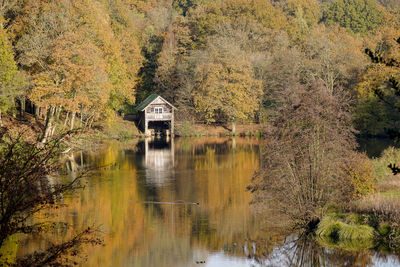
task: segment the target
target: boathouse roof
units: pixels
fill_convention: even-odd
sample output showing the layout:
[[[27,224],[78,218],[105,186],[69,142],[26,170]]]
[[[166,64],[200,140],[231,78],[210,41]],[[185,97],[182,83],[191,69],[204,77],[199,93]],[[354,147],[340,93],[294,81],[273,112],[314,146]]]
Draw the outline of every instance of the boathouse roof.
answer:
[[[160,96],[156,94],[151,94],[136,107],[136,110],[141,111],[142,111],[148,106],[154,102],[156,102],[157,99],[161,99],[161,100],[169,105],[174,109],[176,109],[176,107],[175,107],[163,98]]]

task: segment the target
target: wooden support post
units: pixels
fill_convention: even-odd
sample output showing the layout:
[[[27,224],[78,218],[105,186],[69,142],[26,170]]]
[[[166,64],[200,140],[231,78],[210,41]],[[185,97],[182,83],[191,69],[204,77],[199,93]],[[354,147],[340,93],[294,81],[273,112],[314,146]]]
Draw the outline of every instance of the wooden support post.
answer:
[[[171,123],[171,127],[170,132],[172,138],[174,135],[174,111],[172,108],[172,114]]]
[[[148,122],[147,115],[147,111],[145,108],[144,113],[144,134],[147,135],[148,135]]]

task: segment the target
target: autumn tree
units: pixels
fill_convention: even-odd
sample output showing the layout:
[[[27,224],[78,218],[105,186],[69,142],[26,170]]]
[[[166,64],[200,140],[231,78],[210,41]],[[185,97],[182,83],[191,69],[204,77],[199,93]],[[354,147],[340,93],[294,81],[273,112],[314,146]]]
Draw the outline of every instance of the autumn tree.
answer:
[[[216,26],[237,21],[241,21],[252,20],[257,22],[267,28],[281,30],[288,29],[288,21],[283,12],[278,8],[272,5],[270,1],[256,0],[235,0],[233,1],[211,1],[207,3],[199,4],[196,9],[191,10],[190,14],[189,23],[194,43],[194,48],[201,48],[205,47],[209,36],[216,34]]]
[[[138,79],[138,74],[139,70],[142,65],[143,58],[140,49],[137,36],[138,36],[137,27],[133,19],[134,15],[130,9],[128,4],[123,1],[116,0],[112,0],[107,2],[107,8],[109,11],[111,28],[116,39],[116,42],[113,42],[114,54],[111,58],[109,66],[110,79],[114,86],[110,98],[110,106],[115,109],[119,109],[127,104],[135,104],[135,97]]]
[[[298,80],[298,76],[301,72],[299,66],[303,64],[303,58],[297,48],[291,45],[289,35],[284,32],[266,28],[262,24],[250,19],[242,19],[234,22],[222,24],[216,27],[216,34],[214,38],[234,42],[246,56],[255,79],[261,83],[263,94],[260,98],[260,105],[256,115],[256,121],[261,122],[268,122],[273,112],[273,107],[276,103],[276,97],[274,93]]]
[[[110,83],[105,68],[106,63],[103,60],[101,51],[95,46],[87,42],[74,33],[66,33],[58,38],[54,43],[53,53],[50,56],[52,64],[48,65],[48,71],[39,74],[35,76],[34,86],[29,96],[38,106],[49,105],[44,136],[44,141],[54,133],[54,121],[55,109],[60,106],[71,113],[71,129],[73,129],[76,114],[79,113],[81,117],[82,127],[87,126],[94,117],[99,115],[96,110],[101,110],[107,102],[109,97]]]
[[[69,0],[57,1],[34,1],[28,0],[21,3],[16,16],[10,23],[8,30],[11,34],[12,40],[16,53],[17,63],[27,70],[31,73],[35,73],[46,70],[47,60],[51,52],[52,42],[61,34],[69,29],[74,18],[71,8],[71,3]]]
[[[177,17],[175,22],[169,28],[165,36],[162,48],[157,63],[157,69],[155,75],[156,91],[171,102],[177,103],[179,96],[179,89],[182,83],[180,78],[184,78],[180,74],[179,68],[183,61],[186,60],[189,54],[192,50],[192,42],[190,36],[190,30],[187,24],[187,20],[182,17]]]
[[[358,129],[363,133],[371,134],[375,135],[380,134],[384,134],[385,130],[400,128],[398,121],[400,117],[398,110],[400,106],[397,89],[397,85],[400,78],[400,70],[399,66],[400,58],[400,52],[398,38],[400,32],[394,29],[388,29],[383,32],[374,49],[368,48],[366,50],[367,55],[370,57],[371,63],[363,74],[362,79],[357,86],[357,91],[358,103],[355,112],[355,122]]]
[[[105,70],[112,85],[109,92],[109,100],[104,110],[106,114],[123,108],[124,104],[133,104],[135,101],[135,89],[137,81],[138,70],[141,65],[141,57],[136,37],[135,26],[130,16],[129,10],[123,1],[114,0],[112,1],[107,1],[103,4],[95,1],[85,1],[75,4],[77,13],[87,22],[79,27],[80,33],[83,39],[89,41],[99,49],[102,53],[102,58],[106,61]]]
[[[377,2],[383,6],[390,8],[394,8],[399,9],[400,7],[400,2],[396,0],[377,0]]]
[[[289,0],[283,8],[283,9],[288,15],[293,17],[297,19],[299,24],[300,24],[307,28],[311,27],[319,22],[321,15],[321,9],[318,1],[316,0],[307,1],[301,0]]]
[[[141,101],[148,96],[148,95],[156,90],[156,83],[155,79],[158,63],[158,59],[163,46],[164,40],[167,32],[174,20],[176,14],[171,5],[166,4],[155,5],[150,7],[141,15],[144,17],[141,22],[144,24],[140,37],[141,43],[141,52],[143,56],[143,63],[139,71],[138,75],[137,94],[136,92],[137,103]]]
[[[27,93],[29,98],[36,108],[36,114],[41,114],[45,119],[52,118],[47,115],[56,114],[56,118],[65,117],[65,122],[70,121],[71,128],[76,115],[80,118],[82,128],[92,124],[93,120],[101,116],[109,118],[114,116],[113,111],[120,110],[135,102],[135,90],[138,80],[138,73],[142,59],[139,49],[136,25],[130,10],[130,3],[120,0],[116,0],[101,2],[87,0],[72,1],[68,0],[56,1],[35,1],[28,0],[19,2],[14,7],[13,15],[7,17],[7,28],[11,35],[16,53],[17,64],[32,78],[31,90]],[[87,85],[80,96],[72,96],[65,87],[68,82],[63,77],[65,71],[70,72],[79,65],[79,71],[69,75],[72,81],[74,74],[79,81],[85,74],[98,89]],[[70,42],[80,55],[72,55],[62,42]],[[72,57],[63,61],[59,47],[65,50],[66,57]],[[89,110],[95,106],[101,109],[95,114]],[[74,41],[66,41],[73,34]],[[65,65],[62,71],[62,65],[68,63],[72,65]],[[88,56],[79,53],[84,51]],[[97,64],[98,69],[93,70]],[[83,44],[87,47],[82,48]]]
[[[313,29],[305,41],[302,48],[305,56],[303,71],[305,80],[312,81],[318,80],[326,87],[331,94],[340,87],[348,88],[348,91],[352,91],[366,65],[366,59],[362,51],[362,41],[351,36],[345,31],[339,28],[326,28],[322,26]]]
[[[281,3],[282,9],[285,13],[289,21],[288,32],[291,38],[295,42],[301,42],[307,37],[314,26],[320,21],[322,13],[322,9],[319,2],[316,0],[306,1],[308,0],[291,0],[289,1],[285,1]]]
[[[260,81],[256,80],[253,73],[251,64],[247,59],[245,54],[238,46],[232,45],[232,40],[224,38],[213,37],[209,41],[207,49],[194,52],[189,59],[193,84],[186,84],[194,89],[191,94],[193,101],[194,107],[200,118],[209,123],[217,121],[232,122],[232,131],[235,132],[235,122],[238,120],[250,120],[254,118],[254,113],[259,109],[260,99],[262,92]]]
[[[34,80],[33,76],[43,75],[42,72],[48,71],[49,58],[52,52],[52,46],[54,41],[71,27],[75,18],[72,9],[71,1],[67,0],[63,1],[27,1],[18,2],[17,8],[13,16],[8,17],[8,21],[7,26],[10,33],[16,54],[16,60],[21,69],[25,71],[28,76],[28,80]],[[36,99],[30,99],[35,106],[35,115],[50,113],[52,103],[44,103],[45,98],[40,102],[35,102]],[[30,89],[24,94],[28,97],[33,94]],[[23,110],[25,99],[22,98],[21,105]],[[51,90],[50,92],[41,92],[44,94],[52,94]],[[42,82],[41,89],[45,88]],[[28,87],[32,87],[31,83]]]

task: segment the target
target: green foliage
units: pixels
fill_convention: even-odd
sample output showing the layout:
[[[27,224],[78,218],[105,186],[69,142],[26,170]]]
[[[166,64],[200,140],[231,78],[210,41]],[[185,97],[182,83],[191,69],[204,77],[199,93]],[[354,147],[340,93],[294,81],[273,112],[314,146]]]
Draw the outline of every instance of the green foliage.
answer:
[[[3,245],[0,248],[0,265],[4,266],[8,266],[14,264],[15,264],[16,261],[19,244],[17,235],[12,235],[5,240]]]
[[[388,167],[389,164],[395,162],[400,162],[400,149],[392,147],[388,147],[390,148],[385,149],[382,154],[381,157],[374,159],[373,162],[378,181],[383,181],[389,177],[391,175],[392,175],[391,171]]]
[[[136,103],[139,103],[146,98],[149,94],[155,90],[155,85],[154,81],[156,73],[157,67],[157,63],[161,49],[162,50],[163,38],[155,35],[150,37],[145,46],[141,49],[144,57],[143,65],[140,69],[138,74],[139,78],[139,89],[136,96],[137,98]]]
[[[98,136],[107,139],[113,139],[122,140],[136,137],[140,135],[140,134],[137,128],[133,122],[129,121],[123,121],[122,119],[118,119],[105,123],[103,126],[104,128],[101,133],[98,133]]]
[[[22,86],[23,84],[15,62],[11,44],[10,43],[7,35],[4,29],[0,26],[0,113],[6,111],[14,105],[14,98],[18,95],[17,86]]]
[[[328,25],[338,24],[343,27],[355,33],[359,33],[364,34],[372,30],[376,30],[381,24],[383,19],[384,13],[382,9],[372,0],[336,0],[330,3],[324,13],[323,20]]]
[[[376,135],[382,135],[386,134],[385,129],[395,128],[399,127],[400,115],[392,106],[386,104],[379,100],[376,96],[371,95],[365,98],[359,98],[357,105],[353,111],[353,119],[355,128],[360,131],[361,134]]]
[[[194,7],[195,6],[197,1],[195,0],[173,0],[172,6],[176,9],[178,13],[184,16],[188,13],[189,9]]]
[[[374,247],[374,242],[375,232],[374,228],[367,225],[362,225],[351,222],[349,223],[344,222],[342,219],[334,214],[332,214],[324,217],[319,224],[316,233],[318,237],[318,241],[323,244],[332,247],[339,247],[348,250],[355,250],[366,249]],[[353,216],[351,213],[349,216]]]
[[[323,218],[319,224],[316,233],[319,236],[323,237],[327,237],[333,240],[339,240],[339,232],[344,224],[341,221],[331,217],[326,216],[328,217]]]
[[[110,16],[110,26],[116,40],[110,40],[109,45],[109,51],[105,51],[108,59],[108,71],[111,82],[113,86],[111,93],[109,104],[114,110],[118,110],[125,104],[134,104],[135,100],[135,92],[134,88],[136,85],[138,72],[143,60],[138,43],[137,31],[133,17],[132,11],[128,10],[128,5],[121,0],[112,0],[107,3],[106,7]]]
[[[384,222],[379,225],[378,232],[382,237],[386,237],[387,236],[391,233],[392,229],[391,225],[389,223],[385,222]]]
[[[284,5],[284,10],[288,15],[293,17],[295,21],[302,30],[308,32],[309,29],[316,24],[317,24],[320,19],[321,15],[321,9],[318,0],[289,0],[285,6]]]
[[[194,134],[195,134],[193,130],[193,125],[188,121],[184,121],[184,122],[178,125],[176,125],[176,130],[175,128],[176,135],[181,136],[190,136]]]
[[[342,240],[371,240],[374,238],[375,230],[371,227],[367,225],[344,224],[342,228],[340,229],[339,234],[339,239]]]

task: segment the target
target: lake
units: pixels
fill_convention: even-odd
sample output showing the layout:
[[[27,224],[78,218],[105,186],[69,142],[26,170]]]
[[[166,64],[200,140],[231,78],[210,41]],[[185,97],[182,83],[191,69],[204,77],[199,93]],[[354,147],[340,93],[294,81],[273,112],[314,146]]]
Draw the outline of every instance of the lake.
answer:
[[[71,227],[60,227],[48,234],[23,240],[18,249],[18,255],[46,248],[50,242],[61,242],[88,226],[94,226],[99,229],[104,239],[104,246],[89,247],[82,247],[82,255],[87,258],[83,266],[114,266],[167,267],[210,266],[216,267],[255,266],[400,266],[398,256],[385,253],[380,249],[357,251],[350,249],[336,249],[322,246],[315,240],[293,233],[282,232],[275,221],[269,221],[267,216],[261,220],[251,207],[252,194],[245,189],[250,184],[253,173],[259,168],[261,153],[262,141],[256,139],[234,138],[215,138],[197,138],[153,139],[139,140],[124,144],[111,144],[98,151],[92,152],[82,152],[71,155],[65,164],[69,174],[63,177],[67,181],[73,179],[76,170],[94,168],[83,180],[85,188],[63,198],[65,206],[47,212],[41,216],[50,216],[69,223]]]

